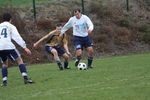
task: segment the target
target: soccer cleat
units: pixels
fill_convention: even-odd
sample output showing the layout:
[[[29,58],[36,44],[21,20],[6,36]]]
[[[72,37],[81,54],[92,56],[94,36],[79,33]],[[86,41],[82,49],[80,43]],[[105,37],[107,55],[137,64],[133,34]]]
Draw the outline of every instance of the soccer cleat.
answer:
[[[88,66],[88,69],[92,69],[93,67],[92,66]]]
[[[75,66],[77,67],[79,63],[79,60],[77,58],[75,61]]]
[[[2,83],[1,86],[2,87],[7,86],[7,84]]]
[[[68,66],[66,67],[63,68],[65,69],[72,69]]]
[[[60,68],[58,69],[63,70],[63,67],[61,66],[58,67]]]
[[[24,79],[24,83],[26,84],[30,83],[29,84],[35,83],[31,80],[29,79]]]
[[[5,81],[3,81],[1,85],[1,87],[7,86],[7,82]]]

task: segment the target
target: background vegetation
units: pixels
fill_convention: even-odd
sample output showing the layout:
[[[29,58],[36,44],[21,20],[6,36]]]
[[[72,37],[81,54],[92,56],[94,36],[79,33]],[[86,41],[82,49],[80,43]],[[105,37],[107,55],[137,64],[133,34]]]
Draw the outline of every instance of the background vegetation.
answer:
[[[93,22],[95,27],[92,38],[95,45],[94,47],[95,51],[95,57],[98,58],[107,56],[111,56],[118,55],[134,53],[149,52],[150,50],[150,13],[149,4],[150,4],[148,0],[129,0],[129,11],[126,10],[126,0],[85,0],[85,14],[89,16]],[[0,0],[2,1],[0,9],[1,9],[0,16],[5,12],[9,12],[13,14],[14,18],[13,22],[17,27],[27,43],[29,48],[32,50],[33,54],[30,58],[26,55],[22,55],[25,60],[25,62],[30,63],[40,63],[51,62],[54,60],[50,56],[45,53],[44,48],[44,43],[40,45],[40,47],[36,49],[33,48],[33,43],[35,42],[50,31],[54,29],[56,23],[60,23],[65,24],[72,15],[72,10],[75,8],[81,8],[81,0],[36,0],[36,22],[33,18],[33,13],[32,0]],[[70,30],[66,33],[68,34],[69,46],[72,55],[71,59],[74,59],[74,49],[72,40],[73,38],[72,34],[72,30]],[[23,52],[22,49],[18,48]],[[0,19],[1,22],[1,16]],[[84,56],[86,53],[83,56],[84,59]]]

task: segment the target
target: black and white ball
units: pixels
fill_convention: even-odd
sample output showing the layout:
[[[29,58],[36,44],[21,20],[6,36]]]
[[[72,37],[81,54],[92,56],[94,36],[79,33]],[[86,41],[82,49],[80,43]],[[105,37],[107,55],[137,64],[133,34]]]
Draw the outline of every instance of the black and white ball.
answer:
[[[78,70],[86,70],[87,69],[87,65],[85,63],[81,62],[82,63],[79,63],[77,67],[78,67]]]

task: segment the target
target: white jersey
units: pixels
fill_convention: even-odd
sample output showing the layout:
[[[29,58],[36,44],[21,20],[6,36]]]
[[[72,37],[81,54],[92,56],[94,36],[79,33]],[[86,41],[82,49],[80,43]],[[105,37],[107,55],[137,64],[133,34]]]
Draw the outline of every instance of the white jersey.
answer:
[[[73,35],[76,36],[84,37],[88,36],[88,32],[86,31],[90,30],[88,29],[93,30],[94,26],[92,22],[89,18],[90,17],[88,17],[85,15],[81,15],[81,18],[79,19],[76,18],[76,16],[71,17],[69,20],[64,26],[61,31],[61,34],[64,34],[69,28],[73,27]]]
[[[6,50],[15,49],[16,48],[14,44],[13,44],[11,40],[13,39],[15,42],[23,48],[26,48],[26,45],[24,40],[23,40],[18,32],[17,28],[15,26],[8,22],[4,22],[0,24],[0,50]]]

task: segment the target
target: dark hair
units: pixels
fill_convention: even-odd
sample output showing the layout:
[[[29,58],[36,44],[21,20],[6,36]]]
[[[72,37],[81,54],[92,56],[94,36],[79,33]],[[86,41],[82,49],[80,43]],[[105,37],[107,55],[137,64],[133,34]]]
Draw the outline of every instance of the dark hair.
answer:
[[[73,10],[74,13],[79,12],[81,12],[80,8],[77,8]]]
[[[56,27],[61,27],[63,25],[59,23],[60,24],[56,24]]]
[[[9,13],[4,13],[3,16],[3,21],[10,21],[12,17],[11,16]]]

